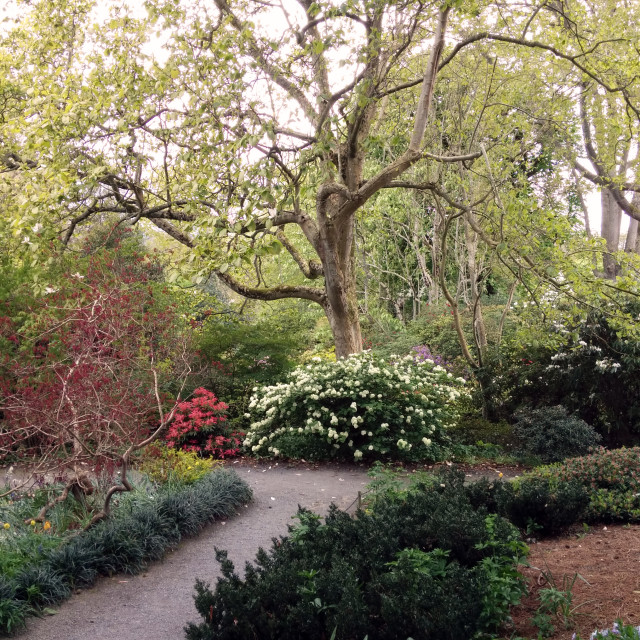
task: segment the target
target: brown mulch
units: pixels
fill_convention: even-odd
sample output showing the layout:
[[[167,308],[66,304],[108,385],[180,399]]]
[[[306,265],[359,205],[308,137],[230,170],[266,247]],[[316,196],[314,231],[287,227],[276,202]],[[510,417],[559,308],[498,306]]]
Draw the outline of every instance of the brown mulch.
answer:
[[[554,640],[571,640],[574,633],[578,633],[583,640],[587,640],[594,630],[609,628],[616,619],[621,619],[628,624],[640,625],[640,525],[598,525],[585,531],[578,530],[571,535],[530,544],[529,567],[523,570],[529,584],[529,595],[512,612],[514,626],[506,637],[538,638],[538,630],[529,622],[539,606],[538,590],[552,586],[546,583],[542,572],[551,574],[556,587],[561,589],[570,583],[577,572],[583,579],[579,577],[573,583],[570,626],[567,630],[560,617],[552,620],[557,631],[550,637]]]

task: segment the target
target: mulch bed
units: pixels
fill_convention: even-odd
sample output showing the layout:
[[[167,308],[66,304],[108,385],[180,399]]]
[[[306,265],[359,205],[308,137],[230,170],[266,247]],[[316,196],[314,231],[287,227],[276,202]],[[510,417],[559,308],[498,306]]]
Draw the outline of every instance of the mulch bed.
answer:
[[[514,626],[506,637],[538,638],[538,630],[529,622],[539,606],[538,591],[549,586],[544,579],[543,572],[552,574],[555,587],[562,588],[564,576],[569,583],[577,572],[581,576],[575,580],[573,588],[571,627],[566,630],[561,619],[557,618],[553,620],[556,631],[550,638],[554,640],[570,640],[576,632],[583,640],[587,640],[594,630],[609,628],[616,619],[621,619],[628,624],[640,625],[640,525],[598,525],[585,531],[577,530],[574,534],[530,544],[529,567],[523,570],[529,584],[529,595],[512,612]]]

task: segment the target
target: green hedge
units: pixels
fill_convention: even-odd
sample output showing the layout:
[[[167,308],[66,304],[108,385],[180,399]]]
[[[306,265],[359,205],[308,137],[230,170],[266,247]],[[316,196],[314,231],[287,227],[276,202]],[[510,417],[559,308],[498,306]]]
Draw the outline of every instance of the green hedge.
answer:
[[[355,519],[333,506],[322,525],[319,516],[302,509],[298,511],[299,526],[290,528],[289,536],[275,540],[270,551],[259,551],[254,565],[247,565],[245,577],[241,579],[223,551],[217,551],[223,575],[214,591],[201,581],[196,583],[196,607],[204,621],[186,627],[188,640],[303,639],[405,640],[410,637],[434,640],[470,639],[478,632],[496,630],[508,615],[509,606],[518,601],[525,587],[516,568],[526,551],[517,530],[503,518],[473,507],[460,484],[445,480],[429,490],[412,491],[400,498],[378,500],[370,511],[360,511]]]
[[[640,447],[622,448],[610,450],[599,448],[589,455],[566,460],[562,463],[539,468],[529,473],[530,477],[544,478],[554,486],[558,486],[568,482],[576,482],[584,488],[590,498],[585,512],[586,522],[640,522]]]
[[[66,599],[74,589],[91,585],[100,574],[108,576],[118,573],[137,574],[151,562],[159,559],[184,537],[196,535],[206,524],[235,513],[237,508],[251,499],[251,489],[231,470],[221,469],[205,477],[193,485],[159,495],[155,501],[133,506],[127,513],[120,513],[78,536],[49,554],[36,565],[26,566],[10,579],[0,576],[0,632],[11,632],[23,624],[26,616]]]

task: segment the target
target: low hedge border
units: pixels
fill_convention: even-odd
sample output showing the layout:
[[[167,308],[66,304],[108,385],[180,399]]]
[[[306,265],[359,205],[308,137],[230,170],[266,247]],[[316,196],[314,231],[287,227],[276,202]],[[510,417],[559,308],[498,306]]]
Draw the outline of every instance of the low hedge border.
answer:
[[[137,574],[151,562],[160,559],[183,538],[196,535],[210,522],[233,515],[239,507],[251,500],[252,490],[233,470],[219,469],[190,486],[160,494],[157,500],[132,507],[130,511],[102,522],[51,552],[38,564],[25,567],[10,580],[0,575],[0,633],[10,633],[24,624],[26,617],[58,603],[69,597],[73,589],[91,586],[99,576],[108,576],[118,573]]]

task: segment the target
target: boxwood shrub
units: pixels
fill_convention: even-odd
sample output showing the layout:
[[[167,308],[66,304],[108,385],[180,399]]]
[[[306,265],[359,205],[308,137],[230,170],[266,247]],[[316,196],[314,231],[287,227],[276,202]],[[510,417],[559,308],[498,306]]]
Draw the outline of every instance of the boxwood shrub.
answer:
[[[535,455],[544,463],[559,462],[567,458],[585,454],[600,442],[601,438],[594,428],[576,415],[569,415],[565,407],[560,406],[544,407],[536,409],[527,408],[519,410],[515,415],[517,421],[513,428],[513,433],[519,443],[521,455]]]
[[[332,507],[323,524],[317,515],[302,509],[298,513],[299,524],[275,542],[269,551],[260,550],[253,565],[249,564],[242,579],[223,551],[217,551],[223,575],[214,590],[201,581],[196,583],[196,607],[203,620],[186,628],[188,640],[303,639],[361,639],[377,640],[417,638],[465,640],[482,631],[493,631],[508,617],[508,607],[518,601],[524,587],[516,566],[526,551],[516,528],[499,516],[489,514],[484,507],[475,510],[459,484],[444,482],[429,490],[414,490],[401,499],[378,500],[370,512],[360,511],[355,518]]]
[[[610,450],[599,448],[589,455],[566,460],[562,463],[539,468],[529,473],[530,477],[544,478],[556,487],[572,481],[579,483],[588,494],[588,502],[585,513],[586,522],[640,522],[640,447],[622,448]]]
[[[219,518],[230,516],[243,504],[251,499],[251,489],[232,470],[220,469],[191,485],[159,494],[154,501],[136,503],[86,532],[80,534],[64,545],[50,552],[36,564],[25,567],[10,578],[0,576],[0,632],[11,632],[24,623],[26,616],[43,608],[54,605],[67,598],[73,589],[91,585],[99,575],[112,575],[116,573],[136,574],[153,561],[159,559],[183,537],[195,535],[207,524]]]

